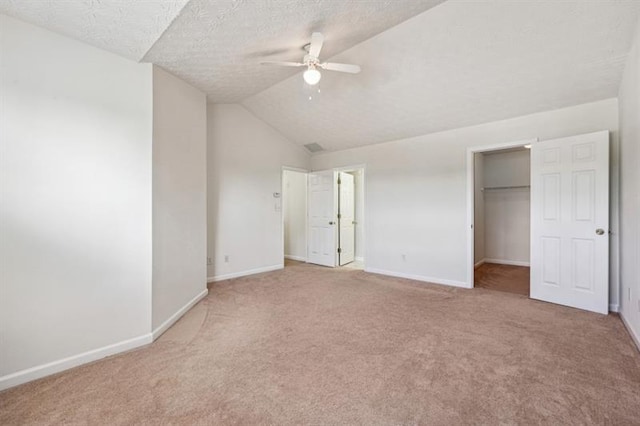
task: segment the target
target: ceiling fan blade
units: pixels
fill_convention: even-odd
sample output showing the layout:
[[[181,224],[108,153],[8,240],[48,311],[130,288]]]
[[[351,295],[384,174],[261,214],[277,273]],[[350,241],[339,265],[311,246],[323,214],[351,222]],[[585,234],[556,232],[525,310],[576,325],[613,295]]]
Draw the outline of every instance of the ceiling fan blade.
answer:
[[[272,61],[265,61],[260,63],[263,65],[276,65],[280,66],[297,67],[305,66],[305,64],[304,63],[292,62]]]
[[[324,36],[318,32],[314,32],[311,37],[311,41],[309,49],[309,55],[315,58],[318,58],[323,45],[324,40]]]
[[[349,64],[333,63],[324,63],[319,65],[320,67],[327,70],[343,72],[355,74],[359,73],[361,70],[360,66],[356,65]]]

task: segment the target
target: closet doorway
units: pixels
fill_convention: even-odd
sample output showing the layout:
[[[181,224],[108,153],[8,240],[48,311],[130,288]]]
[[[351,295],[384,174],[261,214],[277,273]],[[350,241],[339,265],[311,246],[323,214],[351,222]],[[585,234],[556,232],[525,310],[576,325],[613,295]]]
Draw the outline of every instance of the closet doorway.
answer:
[[[531,140],[491,146],[467,148],[468,259],[467,286],[471,288],[476,286],[526,294],[524,283],[517,284],[516,269],[507,272],[506,266],[530,268],[528,296],[533,299],[605,314],[609,312],[609,173],[609,156],[610,132],[605,130],[591,133],[541,141]],[[512,160],[505,168],[506,158],[521,156],[520,160]],[[529,215],[519,214],[529,202]],[[492,266],[479,271],[480,267],[487,264]],[[529,244],[522,243],[528,236]],[[529,155],[523,149],[530,148]]]
[[[473,286],[477,287],[529,296],[530,292],[530,213],[531,209],[530,172],[531,157],[529,144],[519,146],[474,153],[474,273]]]

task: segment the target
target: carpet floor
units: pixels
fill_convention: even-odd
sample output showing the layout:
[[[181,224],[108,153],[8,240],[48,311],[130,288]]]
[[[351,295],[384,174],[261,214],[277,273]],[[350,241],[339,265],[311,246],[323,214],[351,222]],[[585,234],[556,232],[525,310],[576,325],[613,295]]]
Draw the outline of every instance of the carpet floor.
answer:
[[[485,263],[475,269],[474,274],[474,286],[488,289],[508,292],[528,296],[530,288],[530,267]]]
[[[481,289],[466,290],[370,274],[357,270],[324,268],[299,263],[278,271],[216,283],[206,297],[152,345],[86,365],[0,393],[0,424],[150,424],[358,424],[373,425],[428,424],[432,425],[491,424],[597,424],[628,425],[640,423],[640,356],[617,315],[605,316],[531,300],[524,296]]]

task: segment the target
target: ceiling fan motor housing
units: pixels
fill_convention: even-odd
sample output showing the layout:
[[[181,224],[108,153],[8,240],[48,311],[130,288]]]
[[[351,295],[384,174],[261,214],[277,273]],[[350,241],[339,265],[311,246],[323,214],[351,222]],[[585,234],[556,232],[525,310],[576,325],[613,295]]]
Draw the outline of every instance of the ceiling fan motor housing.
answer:
[[[312,56],[308,54],[306,55],[305,55],[302,62],[308,66],[313,66],[315,67],[319,62],[318,58]]]

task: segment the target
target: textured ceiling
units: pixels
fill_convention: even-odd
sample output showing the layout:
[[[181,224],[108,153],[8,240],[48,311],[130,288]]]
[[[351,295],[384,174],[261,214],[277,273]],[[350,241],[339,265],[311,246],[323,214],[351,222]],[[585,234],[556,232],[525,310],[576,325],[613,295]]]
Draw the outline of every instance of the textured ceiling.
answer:
[[[300,61],[304,54],[302,46],[309,42],[312,31],[320,31],[326,36],[321,58],[334,55],[438,4],[444,0],[275,0],[271,1],[255,0],[191,0],[165,33],[143,59],[158,65],[206,92],[211,102],[224,103],[237,102],[266,88],[298,72],[295,68],[261,66],[260,62],[266,60]]]
[[[320,83],[321,93],[316,93],[310,101],[299,73],[243,101],[244,106],[298,144],[318,143],[328,150],[337,150],[498,120],[617,96],[618,87],[640,8],[640,1],[523,1],[464,1],[450,0],[333,57],[332,61],[359,64],[363,70],[358,76],[324,72]]]
[[[0,12],[72,37],[132,59],[153,62],[206,92],[210,101],[218,103],[239,102],[298,144],[319,143],[328,151],[366,145],[615,97],[640,9],[640,0],[447,0],[269,0],[0,0]],[[356,75],[323,72],[319,94],[303,84],[299,69],[261,66],[261,60],[299,61],[312,31],[323,31],[326,40],[320,59],[362,65],[363,73]]]
[[[0,0],[0,12],[90,44],[137,61],[143,57],[178,14],[188,0]]]

